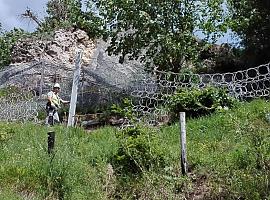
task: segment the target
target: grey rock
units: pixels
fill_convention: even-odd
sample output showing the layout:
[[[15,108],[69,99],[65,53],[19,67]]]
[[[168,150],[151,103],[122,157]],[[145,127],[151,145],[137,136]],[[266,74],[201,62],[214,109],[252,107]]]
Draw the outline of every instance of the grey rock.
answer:
[[[90,104],[101,103],[103,99],[114,98],[113,90],[120,93],[127,90],[135,84],[138,79],[138,75],[143,74],[143,70],[142,66],[139,62],[126,60],[123,64],[118,64],[119,56],[109,56],[106,50],[108,43],[101,40],[94,41],[90,39],[84,31],[80,30],[60,30],[56,32],[51,40],[46,39],[42,40],[29,39],[21,40],[14,46],[12,56],[13,63],[0,71],[0,88],[6,87],[11,85],[25,89],[33,90],[40,96],[47,93],[51,88],[55,81],[61,83],[62,87],[62,95],[68,99],[71,92],[73,73],[75,66],[74,62],[76,53],[76,49],[80,48],[83,51],[81,80],[79,88],[79,98],[84,97],[84,102]],[[43,94],[38,94],[41,90]],[[97,93],[101,91],[104,94]],[[42,90],[40,89],[42,85]]]

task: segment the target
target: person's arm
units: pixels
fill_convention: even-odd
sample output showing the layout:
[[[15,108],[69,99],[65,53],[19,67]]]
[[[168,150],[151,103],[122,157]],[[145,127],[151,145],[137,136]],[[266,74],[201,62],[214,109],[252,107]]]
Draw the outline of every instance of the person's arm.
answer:
[[[65,101],[67,100],[60,99],[61,103],[66,104],[70,103],[70,101]]]

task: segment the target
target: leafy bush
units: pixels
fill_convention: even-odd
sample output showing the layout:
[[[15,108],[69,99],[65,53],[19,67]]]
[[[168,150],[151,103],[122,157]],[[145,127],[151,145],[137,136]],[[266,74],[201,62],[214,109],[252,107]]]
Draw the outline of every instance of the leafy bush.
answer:
[[[148,171],[154,168],[157,169],[165,166],[165,158],[162,150],[158,144],[158,138],[156,137],[156,133],[151,132],[151,131],[146,129],[139,126],[131,127],[124,130],[117,135],[119,142],[120,146],[116,154],[112,158],[112,163],[115,169],[121,174],[133,175],[140,174],[145,171]]]
[[[19,38],[23,37],[24,34],[25,36],[25,32],[21,29],[15,29],[8,32],[4,32],[1,28],[1,25],[0,28],[0,65],[0,69],[5,66],[11,63],[11,55],[12,47]]]
[[[133,119],[134,115],[134,114],[132,110],[132,101],[130,99],[126,98],[124,98],[121,104],[113,104],[110,108],[108,112],[108,115],[115,116],[119,118],[123,118],[125,117],[129,119]]]
[[[181,69],[179,78],[179,82],[184,83],[198,83],[200,82],[199,77],[199,76],[192,71],[191,72],[190,68],[185,68]]]
[[[226,90],[218,88],[212,87],[202,88],[194,88],[190,89],[186,88],[182,88],[178,90],[172,95],[168,97],[168,101],[167,103],[168,107],[172,114],[172,118],[175,119],[178,115],[179,112],[187,112],[187,115],[192,116],[190,117],[195,117],[208,114],[213,112],[217,110],[227,109],[232,107],[235,105],[236,99],[228,95]]]
[[[8,87],[1,88],[0,91],[0,97],[6,97],[11,94],[15,94],[21,92],[21,91],[18,87],[12,86],[6,86]]]
[[[93,38],[99,37],[105,31],[102,27],[102,22],[101,18],[94,13],[92,9],[86,10],[85,11],[84,6],[88,7],[89,5],[84,4],[81,0],[52,0],[47,3],[47,9],[46,11],[48,15],[38,28],[39,32],[46,32],[56,30],[60,28],[68,28],[72,27],[81,29],[87,32],[90,37]]]

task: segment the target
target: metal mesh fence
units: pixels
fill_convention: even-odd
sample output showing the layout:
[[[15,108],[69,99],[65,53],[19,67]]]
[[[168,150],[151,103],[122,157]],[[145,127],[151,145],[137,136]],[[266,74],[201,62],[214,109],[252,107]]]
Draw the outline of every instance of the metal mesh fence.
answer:
[[[136,99],[134,105],[134,110],[139,116],[146,117],[148,121],[159,121],[168,116],[166,109],[162,106],[166,104],[165,97],[174,93],[175,90],[179,88],[194,88],[192,87],[202,88],[207,86],[222,87],[227,89],[230,95],[241,100],[251,98],[264,97],[268,97],[270,93],[270,72],[269,63],[257,67],[231,73],[202,74],[182,73],[176,73],[160,71],[154,71],[151,76],[145,75],[143,79],[137,81],[137,86],[133,88],[131,95]]]
[[[186,87],[197,87],[201,88],[210,85],[217,87],[223,87],[227,88],[230,94],[235,97],[241,99],[261,97],[268,97],[270,93],[270,71],[269,64],[265,64],[257,67],[231,73],[218,74],[206,74],[176,73],[159,71],[155,71],[150,74],[144,72],[136,73],[136,77],[132,77],[132,82],[130,76],[126,76],[126,81],[124,73],[119,77],[112,71],[106,68],[107,74],[110,74],[110,81],[106,80],[98,75],[101,71],[95,74],[89,71],[82,69],[78,93],[78,112],[97,112],[114,103],[120,102],[123,97],[129,96],[133,98],[133,109],[137,114],[139,118],[148,117],[152,120],[158,120],[167,116],[168,113],[162,107],[165,101],[164,96],[172,94],[177,88]],[[46,102],[46,95],[51,89],[54,83],[57,82],[61,84],[61,97],[64,99],[69,99],[71,93],[73,73],[72,68],[67,68],[64,63],[48,63],[44,61],[39,61],[15,73],[3,87],[8,92],[0,98],[0,104],[2,108],[0,111],[0,121],[11,121],[18,120],[22,121],[35,119],[38,112],[44,110]],[[57,73],[59,68],[66,69],[65,73]],[[12,85],[16,85],[19,90],[11,91]],[[94,80],[88,79],[92,76]],[[87,106],[89,110],[85,109]]]
[[[0,97],[0,102],[1,106],[0,113],[0,121],[21,121],[36,120],[37,115],[38,105],[37,101],[33,98],[33,94],[31,91],[27,90],[23,90],[17,91],[19,90],[14,90],[14,88],[6,88],[7,90],[7,94]]]

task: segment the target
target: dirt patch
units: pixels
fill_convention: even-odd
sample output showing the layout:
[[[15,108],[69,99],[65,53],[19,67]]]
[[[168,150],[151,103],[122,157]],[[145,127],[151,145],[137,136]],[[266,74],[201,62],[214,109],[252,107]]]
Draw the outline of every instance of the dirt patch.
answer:
[[[198,175],[193,173],[189,173],[188,175],[191,179],[193,184],[193,190],[190,194],[189,192],[187,199],[197,200],[208,199],[210,195],[211,190],[208,182],[207,175]]]

